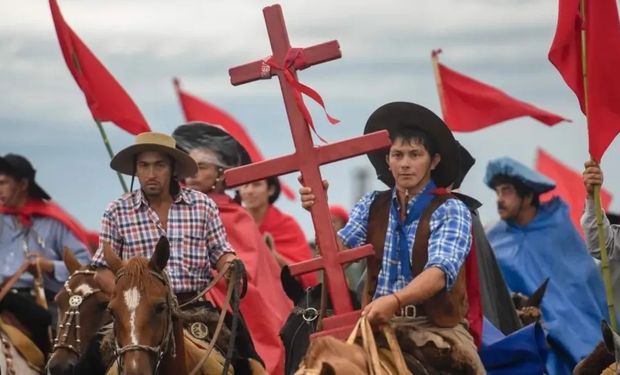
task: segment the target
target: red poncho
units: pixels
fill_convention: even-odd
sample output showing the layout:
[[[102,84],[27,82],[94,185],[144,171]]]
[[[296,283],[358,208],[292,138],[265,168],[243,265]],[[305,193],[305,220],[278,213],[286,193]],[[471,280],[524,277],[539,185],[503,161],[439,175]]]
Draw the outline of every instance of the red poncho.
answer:
[[[283,290],[280,280],[280,268],[264,241],[253,219],[247,211],[225,194],[208,194],[218,206],[223,224],[229,241],[239,258],[243,261],[247,273],[248,287],[246,295],[241,301],[240,310],[247,325],[257,351],[265,363],[267,371],[271,374],[282,374],[285,356],[284,348],[279,335],[280,330],[292,309],[292,304]],[[222,306],[226,290],[224,285],[220,283],[208,295],[218,306]]]
[[[300,226],[293,217],[282,212],[272,205],[270,205],[267,210],[258,228],[262,234],[269,233],[274,239],[276,251],[292,264],[313,258],[311,249]],[[304,287],[315,286],[318,282],[316,273],[301,275],[301,280]]]

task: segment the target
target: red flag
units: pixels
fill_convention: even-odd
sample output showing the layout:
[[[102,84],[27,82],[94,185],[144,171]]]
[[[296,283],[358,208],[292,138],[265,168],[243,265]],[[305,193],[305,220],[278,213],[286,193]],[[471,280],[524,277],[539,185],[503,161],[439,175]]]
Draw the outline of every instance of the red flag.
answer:
[[[262,161],[264,158],[259,150],[243,126],[229,114],[214,105],[185,92],[181,89],[179,80],[175,78],[174,83],[186,120],[187,121],[203,121],[212,124],[221,126],[246,149],[253,162]],[[283,183],[281,185],[282,191],[288,199],[295,200],[295,193],[290,187]]]
[[[50,6],[52,15],[63,56],[68,67],[76,82],[85,95],[88,106],[95,120],[102,121],[110,121],[132,134],[136,135],[140,133],[150,131],[148,124],[134,102],[120,85],[69,26],[64,20],[55,0],[50,0]]]
[[[557,195],[561,197],[570,207],[572,222],[579,231],[583,235],[580,222],[587,194],[584,187],[581,173],[570,168],[551,156],[539,148],[537,155],[536,169],[540,172],[556,182],[556,189],[542,195],[541,200],[546,201]],[[606,189],[601,189],[601,204],[604,210],[608,209],[611,202],[612,196]]]
[[[452,70],[439,63],[438,67],[441,86],[441,94],[443,98],[443,111],[444,119],[451,130],[461,132],[469,132],[481,129],[509,119],[525,116],[529,116],[545,124],[551,126],[563,121],[569,121],[562,117],[536,107],[528,103],[516,99],[493,87]]]
[[[620,65],[620,28],[616,0],[607,0],[585,1],[585,23],[583,21],[579,11],[580,0],[559,0],[558,22],[554,39],[548,55],[549,59],[558,70],[567,84],[575,93],[579,101],[582,111],[588,118],[589,150],[591,157],[598,163],[605,151],[620,131],[620,107],[617,102],[620,97],[620,73],[617,69]],[[586,34],[587,106],[582,73],[582,47],[581,32],[583,28]]]

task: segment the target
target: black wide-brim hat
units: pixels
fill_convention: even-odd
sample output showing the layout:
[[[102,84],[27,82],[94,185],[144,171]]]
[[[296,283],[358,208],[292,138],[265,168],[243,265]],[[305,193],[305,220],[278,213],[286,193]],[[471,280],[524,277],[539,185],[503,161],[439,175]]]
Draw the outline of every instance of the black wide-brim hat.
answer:
[[[252,162],[248,152],[244,146],[234,137],[221,126],[199,121],[194,121],[177,127],[171,135],[176,141],[179,148],[189,153],[192,149],[199,148],[206,148],[217,154],[226,165],[220,167],[230,168],[248,164]]]
[[[26,178],[29,182],[29,197],[36,198],[47,200],[51,199],[50,195],[35,181],[35,176],[36,172],[29,161],[25,157],[14,154],[8,154],[3,157],[0,157],[0,170],[5,170],[12,176],[18,178]]]
[[[364,134],[370,133],[382,130],[386,130],[391,134],[395,129],[404,128],[418,129],[426,134],[434,143],[441,158],[440,162],[430,174],[437,187],[447,187],[455,181],[459,172],[459,151],[454,136],[442,119],[430,110],[417,104],[408,102],[391,102],[380,107],[372,113],[367,122],[364,130]],[[386,161],[389,150],[383,150],[369,153],[368,156],[377,174],[377,178],[390,187],[395,186],[395,181]]]

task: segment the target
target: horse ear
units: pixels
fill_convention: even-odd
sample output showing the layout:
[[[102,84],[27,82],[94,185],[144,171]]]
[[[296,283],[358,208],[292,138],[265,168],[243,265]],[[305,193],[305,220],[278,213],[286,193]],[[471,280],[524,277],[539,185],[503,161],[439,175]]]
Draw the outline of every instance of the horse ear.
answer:
[[[527,303],[527,306],[536,307],[540,307],[543,298],[550,278],[546,278],[542,285],[535,291],[529,299]]]
[[[74,273],[78,269],[82,268],[82,264],[76,259],[73,253],[68,247],[64,247],[63,258],[65,264],[68,270],[70,275]]]
[[[149,264],[152,269],[158,272],[162,272],[166,266],[169,259],[170,253],[169,246],[169,242],[167,238],[163,236],[161,236],[157,243],[156,248],[150,260]]]
[[[112,248],[109,242],[103,240],[103,251],[105,260],[111,270],[116,274],[122,266],[122,260]]]
[[[301,283],[297,279],[293,277],[288,266],[284,266],[281,271],[280,277],[282,286],[285,292],[291,301],[295,304],[304,294],[304,289]]]
[[[603,319],[601,322],[601,329],[604,343],[606,348],[610,353],[614,353],[614,344],[613,333],[607,322]]]
[[[115,287],[115,276],[114,272],[110,269],[106,268],[100,268],[95,271],[94,280],[98,283],[100,288],[104,293],[108,295],[112,295]]]
[[[326,362],[322,362],[321,368],[319,374],[320,375],[334,375],[336,374],[335,370],[330,364]]]

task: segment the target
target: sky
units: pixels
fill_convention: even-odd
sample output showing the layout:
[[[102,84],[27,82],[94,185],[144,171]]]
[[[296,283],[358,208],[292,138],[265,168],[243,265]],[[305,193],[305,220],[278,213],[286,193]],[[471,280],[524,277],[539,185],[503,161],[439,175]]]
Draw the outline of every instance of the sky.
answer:
[[[513,96],[573,120],[550,128],[529,118],[516,119],[473,133],[456,133],[456,137],[478,160],[464,181],[462,190],[482,201],[481,216],[486,225],[497,220],[495,194],[482,183],[488,160],[508,155],[532,167],[539,147],[579,172],[588,158],[586,125],[576,99],[546,57],[556,26],[557,0],[387,0],[380,2],[300,0],[281,2],[292,46],[303,47],[337,39],[344,57],[300,72],[299,80],[317,90],[325,100],[329,113],[342,121],[335,126],[328,123],[319,107],[307,101],[319,133],[330,143],[361,135],[368,116],[381,105],[393,101],[413,101],[440,113],[439,104],[430,57],[431,49],[442,48],[441,62],[450,68],[500,88]],[[294,150],[279,86],[274,78],[234,87],[229,83],[228,68],[271,55],[261,8],[273,4],[265,1],[129,0],[58,0],[66,21],[130,94],[154,131],[170,133],[184,121],[171,80],[178,76],[185,90],[226,110],[243,123],[266,157],[282,156]],[[0,154],[19,153],[29,158],[37,170],[37,180],[53,198],[89,228],[98,229],[102,214],[108,203],[123,194],[115,173],[108,167],[110,159],[81,92],[66,67],[59,48],[47,0],[0,1]],[[321,167],[322,176],[330,182],[329,201],[350,208],[364,190],[383,189],[365,156]],[[606,188],[614,194],[620,184],[620,169],[613,167],[620,151],[620,141],[616,140],[602,159]],[[309,238],[314,236],[310,216],[298,204],[281,197],[276,205],[297,218]],[[133,143],[133,136],[110,124],[104,125],[115,152]],[[297,190],[296,173],[282,179]],[[620,211],[620,196],[612,201],[611,210]],[[355,177],[366,174],[365,184]]]

